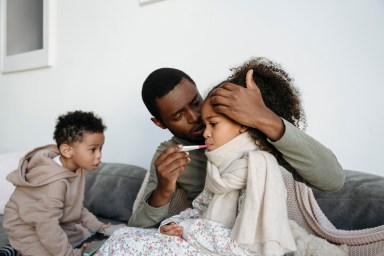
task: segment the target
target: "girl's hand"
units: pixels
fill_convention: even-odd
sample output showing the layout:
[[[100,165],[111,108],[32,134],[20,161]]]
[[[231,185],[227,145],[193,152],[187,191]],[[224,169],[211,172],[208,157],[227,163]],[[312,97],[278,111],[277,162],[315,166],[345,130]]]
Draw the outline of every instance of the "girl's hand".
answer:
[[[181,236],[183,232],[183,228],[182,226],[178,226],[176,223],[172,222],[171,223],[164,225],[160,227],[160,233],[167,234],[165,235],[177,236]]]

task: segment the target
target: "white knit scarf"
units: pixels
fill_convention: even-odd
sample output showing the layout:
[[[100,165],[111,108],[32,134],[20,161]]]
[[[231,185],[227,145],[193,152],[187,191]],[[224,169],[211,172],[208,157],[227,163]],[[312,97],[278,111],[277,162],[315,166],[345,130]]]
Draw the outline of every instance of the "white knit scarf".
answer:
[[[207,219],[221,223],[228,228],[232,228],[230,237],[247,247],[266,255],[278,255],[297,250],[288,222],[285,184],[281,174],[280,167],[274,157],[267,152],[259,150],[254,141],[246,131],[224,145],[212,151],[205,151],[208,158],[206,182],[206,189],[214,193],[213,197],[204,216]],[[237,216],[237,203],[240,190],[245,188],[246,195]]]

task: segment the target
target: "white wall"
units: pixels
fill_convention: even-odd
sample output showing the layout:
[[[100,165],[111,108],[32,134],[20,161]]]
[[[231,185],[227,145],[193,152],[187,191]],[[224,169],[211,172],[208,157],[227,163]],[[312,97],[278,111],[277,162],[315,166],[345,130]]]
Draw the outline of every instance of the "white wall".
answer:
[[[307,1],[203,0],[167,0],[140,7],[137,0],[57,0],[56,17],[56,64],[51,68],[0,75],[0,153],[22,150],[53,142],[52,137],[55,120],[59,114],[76,109],[91,110],[103,117],[108,126],[103,160],[136,164],[147,168],[157,144],[170,136],[169,132],[160,129],[153,125],[141,99],[141,85],[148,74],[156,68],[167,66],[179,68],[185,71],[194,79],[202,93],[229,75],[229,68],[240,64],[251,56],[265,56],[277,61],[293,76],[302,93],[309,124],[306,132],[333,150],[343,167],[378,174],[384,176],[384,169],[381,165],[384,124],[383,104],[384,86],[384,4],[382,0]]]

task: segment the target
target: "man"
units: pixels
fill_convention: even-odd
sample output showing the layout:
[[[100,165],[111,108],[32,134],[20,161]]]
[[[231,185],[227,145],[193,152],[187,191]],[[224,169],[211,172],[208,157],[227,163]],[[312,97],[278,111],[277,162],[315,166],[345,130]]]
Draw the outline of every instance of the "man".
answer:
[[[173,195],[177,188],[184,190],[188,200],[192,201],[202,190],[204,186],[206,171],[206,157],[203,150],[198,150],[187,152],[180,151],[180,145],[204,144],[203,134],[204,130],[200,115],[203,100],[199,93],[193,80],[182,71],[171,68],[162,68],[156,70],[149,75],[143,84],[142,93],[143,100],[152,116],[151,120],[162,129],[168,129],[174,136],[169,140],[159,145],[151,163],[149,180],[144,192],[144,196],[136,211],[131,217],[128,224],[137,227],[155,227],[165,218]],[[286,162],[279,163],[294,174],[295,179],[305,182],[310,186],[326,191],[334,191],[340,188],[344,182],[344,173],[336,158],[330,150],[294,126],[278,116],[265,105],[260,92],[252,77],[252,72],[247,72],[247,89],[228,83],[215,91],[211,100],[217,112],[224,114],[244,125],[258,129],[266,135],[271,143],[281,152]]]

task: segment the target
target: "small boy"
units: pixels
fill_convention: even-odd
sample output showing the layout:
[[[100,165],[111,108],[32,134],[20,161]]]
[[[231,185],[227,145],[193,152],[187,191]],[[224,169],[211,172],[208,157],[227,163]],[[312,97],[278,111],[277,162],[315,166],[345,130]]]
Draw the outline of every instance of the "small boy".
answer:
[[[104,132],[106,128],[101,119],[90,112],[74,111],[58,117],[54,133],[54,139],[57,145],[49,145],[37,148],[33,150],[20,160],[18,169],[8,174],[7,180],[14,184],[16,188],[5,207],[3,225],[8,235],[11,246],[23,255],[82,255],[83,249],[73,249],[74,245],[85,237],[88,232],[102,231],[110,226],[101,222],[83,206],[85,179],[83,170],[94,171],[100,166],[102,147],[105,139]]]

